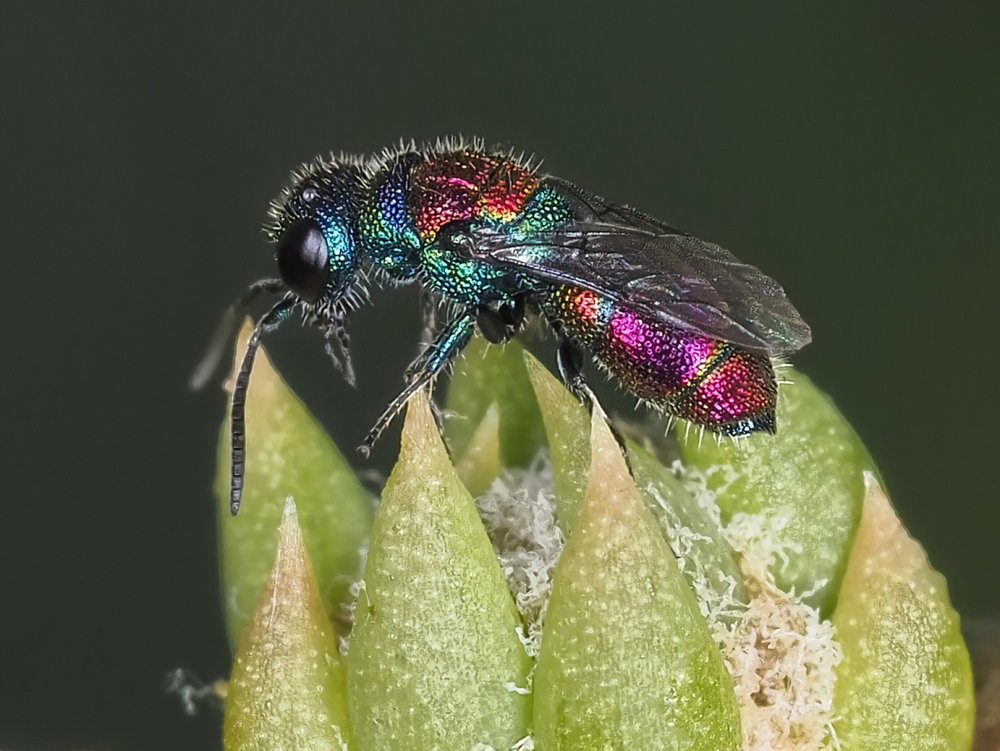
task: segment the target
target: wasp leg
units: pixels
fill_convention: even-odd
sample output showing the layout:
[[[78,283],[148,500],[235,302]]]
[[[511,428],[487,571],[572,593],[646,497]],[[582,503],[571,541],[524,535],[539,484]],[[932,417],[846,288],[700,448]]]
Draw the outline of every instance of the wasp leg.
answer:
[[[585,360],[583,352],[567,338],[560,338],[559,346],[557,352],[557,368],[564,385],[581,401],[589,408],[598,403],[596,396],[587,383],[583,375],[582,370]]]
[[[566,387],[579,398],[584,398],[591,395],[590,390],[585,381],[582,371],[584,363],[584,356],[582,351],[568,339],[561,337],[557,353],[557,366],[560,377]]]
[[[526,310],[526,296],[522,294],[515,297],[506,305],[502,308],[501,312],[504,317],[507,324],[515,333],[520,330],[524,321]]]
[[[420,287],[419,298],[423,328],[419,338],[418,361],[421,354],[433,345],[436,336],[440,303],[436,297],[425,288]],[[431,400],[431,409],[439,431],[443,431],[443,424],[444,420],[440,408]],[[406,376],[409,378],[409,368]]]
[[[408,367],[406,373],[407,384],[403,390],[388,406],[368,433],[357,451],[367,458],[371,449],[389,424],[401,410],[410,397],[438,375],[467,345],[473,332],[475,323],[475,311],[470,311],[449,324],[423,354]]]
[[[596,408],[600,414],[605,415],[594,393],[586,382],[582,370],[585,359],[582,351],[568,339],[561,337],[557,355],[557,366],[561,378],[566,387],[592,411]],[[625,439],[618,428],[604,416],[612,434],[619,446],[630,472],[631,472],[631,463],[627,452]]]
[[[484,338],[491,343],[496,344],[504,342],[510,339],[513,335],[509,330],[508,326],[501,312],[486,306],[482,306],[477,310],[476,321],[477,325]]]
[[[477,311],[477,324],[484,337],[493,344],[505,342],[513,338],[519,331],[523,323],[525,315],[525,300],[523,294],[500,304],[490,303],[480,306]]]
[[[297,302],[297,298],[291,295],[276,303],[268,313],[259,320],[249,338],[244,356],[234,382],[231,404],[231,469],[230,510],[233,515],[237,514],[240,508],[245,470],[245,404],[250,375],[262,335],[273,331],[288,315]]]
[[[346,382],[353,388],[356,384],[355,372],[350,352],[350,336],[344,324],[344,317],[340,315],[321,325],[325,342],[325,351],[332,361],[336,370],[342,374]]]
[[[280,279],[265,278],[252,283],[244,293],[227,308],[212,334],[208,347],[189,379],[189,385],[194,390],[201,390],[217,369],[238,327],[250,304],[262,293],[277,293],[286,289],[284,282]]]
[[[435,298],[429,291],[421,286],[419,297],[423,327],[420,338],[420,342],[425,348],[430,346],[434,341],[437,327],[438,302]]]

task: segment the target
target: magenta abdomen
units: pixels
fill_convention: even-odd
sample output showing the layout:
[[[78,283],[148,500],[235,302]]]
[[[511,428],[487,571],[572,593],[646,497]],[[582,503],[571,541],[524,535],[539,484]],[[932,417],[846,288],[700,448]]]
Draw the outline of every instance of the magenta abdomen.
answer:
[[[547,313],[560,321],[568,338],[591,351],[597,360],[633,393],[668,413],[723,434],[740,435],[756,430],[774,431],[777,392],[773,365],[766,355],[753,353],[722,341],[688,333],[660,322],[590,290],[561,285],[542,304]]]

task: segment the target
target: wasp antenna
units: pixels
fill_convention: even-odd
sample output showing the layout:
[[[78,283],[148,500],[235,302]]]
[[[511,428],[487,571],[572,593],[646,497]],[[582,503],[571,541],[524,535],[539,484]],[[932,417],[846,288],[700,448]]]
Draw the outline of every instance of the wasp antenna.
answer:
[[[234,382],[231,404],[231,468],[230,511],[235,516],[240,510],[245,470],[245,404],[250,375],[262,335],[275,329],[284,319],[297,301],[294,296],[288,296],[272,307],[265,316],[260,319],[248,340],[246,350]]]
[[[285,286],[283,280],[270,278],[256,281],[226,310],[213,332],[208,347],[189,378],[189,385],[192,390],[201,390],[217,369],[229,343],[232,339],[242,318],[246,315],[248,306],[262,293],[276,293],[284,290]]]

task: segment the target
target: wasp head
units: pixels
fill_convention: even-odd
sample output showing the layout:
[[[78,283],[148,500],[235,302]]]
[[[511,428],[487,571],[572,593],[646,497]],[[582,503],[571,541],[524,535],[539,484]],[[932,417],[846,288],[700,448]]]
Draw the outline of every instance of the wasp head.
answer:
[[[265,232],[277,244],[276,259],[280,275],[287,288],[305,303],[313,304],[317,308],[335,306],[344,298],[351,298],[358,276],[358,254],[355,238],[357,203],[363,172],[358,160],[346,156],[331,161],[320,158],[299,167],[292,174],[291,183],[271,205]]]

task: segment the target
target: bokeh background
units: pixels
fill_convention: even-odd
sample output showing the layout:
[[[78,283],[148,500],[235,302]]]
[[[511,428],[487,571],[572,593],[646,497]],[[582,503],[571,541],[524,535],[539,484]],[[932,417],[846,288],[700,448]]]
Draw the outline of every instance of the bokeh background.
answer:
[[[259,231],[266,205],[296,163],[329,149],[369,153],[402,138],[471,133],[538,153],[546,170],[728,247],[779,279],[814,330],[815,340],[795,361],[833,396],[878,460],[901,516],[948,578],[957,608],[968,616],[1000,612],[997,487],[997,220],[1000,195],[1000,5],[994,2],[820,3],[546,4],[209,3],[180,0],[169,3],[8,3],[0,10],[3,288],[2,499],[0,506],[0,749],[213,749],[220,719],[210,708],[189,719],[162,685],[168,670],[184,666],[208,681],[226,674],[228,658],[218,606],[211,476],[223,398],[219,389],[191,395],[185,380],[222,308],[251,280],[274,273],[269,250]],[[353,322],[360,387],[353,393],[332,372],[315,335],[289,327],[269,343],[277,364],[344,449],[354,446],[397,387],[418,335],[416,299],[411,289],[380,294]],[[383,442],[372,466],[385,469],[394,450],[395,433]]]

